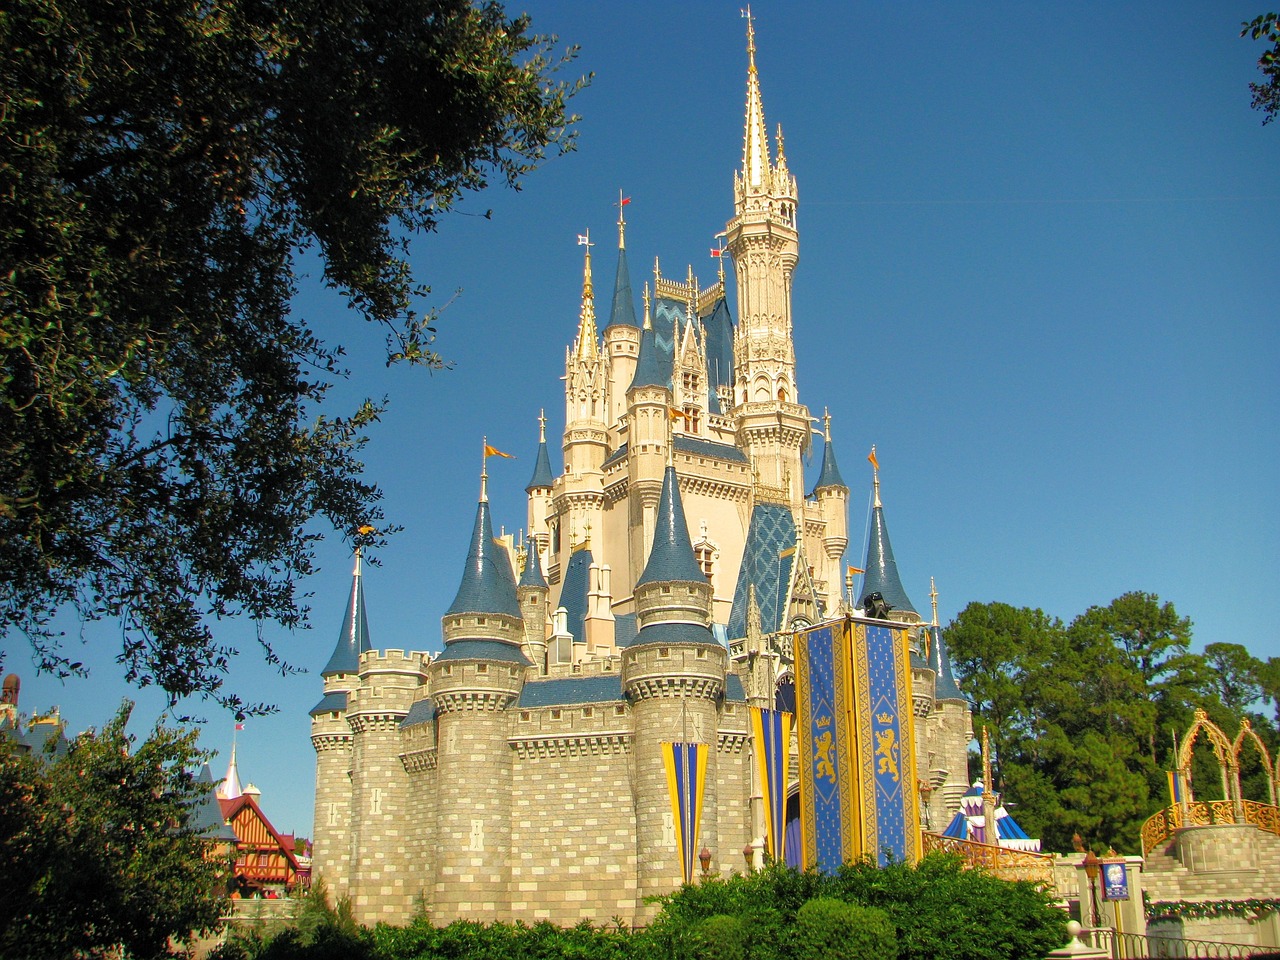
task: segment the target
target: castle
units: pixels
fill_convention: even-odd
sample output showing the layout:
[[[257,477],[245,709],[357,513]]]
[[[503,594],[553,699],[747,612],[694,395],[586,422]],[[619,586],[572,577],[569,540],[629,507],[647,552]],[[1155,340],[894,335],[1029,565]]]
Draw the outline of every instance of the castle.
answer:
[[[760,861],[764,823],[749,720],[751,706],[793,710],[792,631],[861,609],[877,593],[875,612],[908,628],[919,799],[926,829],[942,829],[968,787],[969,705],[956,686],[937,626],[917,614],[899,579],[880,500],[878,471],[861,589],[846,564],[849,489],[836,463],[829,416],[816,421],[800,399],[792,337],[791,289],[799,252],[797,183],[787,164],[781,134],[772,143],[766,129],[752,21],[748,17],[745,140],[722,255],[732,258],[738,320],[731,315],[724,274],[709,288],[655,274],[639,318],[626,257],[624,200],[619,204],[617,268],[607,323],[598,328],[589,241],[576,335],[566,357],[562,473],[554,475],[541,416],[541,433],[528,493],[527,538],[494,540],[483,470],[474,530],[456,598],[443,617],[443,653],[374,649],[367,625],[359,558],[339,642],[323,671],[324,697],[310,713],[317,760],[313,871],[366,922],[404,922],[422,907],[438,923],[456,918],[642,922],[652,911],[645,898],[677,889],[684,875],[660,746],[665,739],[707,745],[700,846],[706,869],[726,873]],[[824,443],[817,479],[806,493],[804,458],[816,433]],[[793,757],[788,821],[795,822]]]

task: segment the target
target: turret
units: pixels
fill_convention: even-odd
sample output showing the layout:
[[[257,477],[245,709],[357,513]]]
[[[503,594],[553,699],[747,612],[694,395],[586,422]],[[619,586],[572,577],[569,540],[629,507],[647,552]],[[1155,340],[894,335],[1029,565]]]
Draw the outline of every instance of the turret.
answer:
[[[823,545],[825,556],[824,572],[821,578],[827,585],[829,607],[833,604],[839,591],[841,572],[841,561],[848,544],[848,502],[849,488],[844,482],[837,464],[831,437],[831,416],[824,409],[824,441],[822,465],[813,493],[818,501],[821,517],[824,522]]]
[[[548,518],[551,508],[554,477],[551,469],[545,431],[547,420],[544,411],[540,410],[539,419],[539,446],[536,454],[533,474],[525,489],[528,497],[528,507],[527,520],[530,539],[538,544],[538,553],[546,554],[550,545]]]
[[[369,623],[363,590],[361,550],[357,548],[348,600],[335,647],[321,674],[324,685],[323,697],[311,710],[311,743],[317,754],[317,764],[313,852],[313,874],[323,878],[335,898],[346,896],[350,879],[351,772],[354,737],[347,715],[349,696],[359,685],[360,657],[371,650]]]
[[[880,486],[878,461],[874,446],[870,458],[874,471],[874,498],[868,545],[864,567],[865,571],[862,589],[857,601],[857,606],[864,607],[867,616],[875,615],[867,605],[867,597],[878,593],[888,608],[888,618],[910,624],[920,623],[921,619],[905,592],[901,582],[889,537],[880,496]]]
[[[973,736],[971,705],[956,683],[949,655],[937,617],[937,592],[931,579],[932,624],[928,629],[930,641],[928,659],[935,675],[935,714],[932,720],[937,731],[935,738],[938,757],[930,776],[936,799],[936,823],[944,823],[959,807],[969,781],[968,764],[968,745]]]
[[[638,899],[671,892],[682,883],[681,853],[669,841],[671,808],[662,750],[662,741],[703,744],[707,749],[707,768],[701,817],[701,845],[718,852],[716,748],[719,699],[723,696],[728,657],[710,631],[711,590],[694,557],[674,467],[665,470],[652,549],[635,590],[638,632],[634,641],[623,653],[622,677],[624,693],[631,705],[634,729]]]
[[[642,558],[646,557],[652,540],[664,468],[668,458],[671,428],[670,417],[671,400],[670,375],[659,349],[650,313],[648,290],[646,285],[643,330],[635,373],[627,391],[629,425],[628,444],[629,489],[639,510],[629,523],[631,569],[628,578],[633,584],[640,576]]]
[[[609,362],[610,379],[608,424],[612,428],[627,411],[626,391],[634,376],[639,354],[641,333],[634,306],[634,300],[626,254],[624,207],[631,201],[620,193],[618,228],[618,258],[610,316],[604,331],[605,353]]]
[[[533,662],[539,674],[545,674],[547,666],[548,604],[549,589],[541,567],[538,544],[534,537],[529,537],[526,546],[525,566],[517,586],[517,597],[524,621],[524,634],[523,649],[526,656]]]
[[[566,359],[566,426],[564,434],[564,462],[563,491],[567,512],[560,518],[561,529],[568,531],[571,551],[573,541],[586,535],[584,531],[601,528],[604,502],[602,465],[608,453],[608,436],[606,423],[608,388],[607,377],[608,359],[600,350],[596,324],[589,238],[585,236],[579,239],[586,244],[582,300],[577,335]]]
[[[508,908],[511,859],[511,752],[507,742],[507,709],[518,700],[530,662],[522,648],[527,630],[507,549],[494,540],[486,489],[486,473],[482,470],[480,503],[458,593],[442,620],[445,651],[428,665],[431,695],[438,712],[437,797],[449,797],[449,814],[439,817],[436,844],[437,858],[434,878],[433,917],[447,919],[501,915]]]

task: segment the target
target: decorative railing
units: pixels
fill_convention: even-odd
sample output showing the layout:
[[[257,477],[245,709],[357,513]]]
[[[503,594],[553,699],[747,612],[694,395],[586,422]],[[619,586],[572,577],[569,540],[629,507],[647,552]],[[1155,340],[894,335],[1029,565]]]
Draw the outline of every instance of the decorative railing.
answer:
[[[1017,850],[995,845],[947,837],[935,833],[923,832],[923,853],[942,852],[956,854],[970,867],[980,867],[992,874],[1006,880],[1023,880],[1038,884],[1047,889],[1054,888],[1054,855]]]
[[[1255,955],[1271,954],[1274,948],[1250,944],[1210,941],[1119,932],[1111,928],[1086,928],[1081,931],[1080,940],[1097,950],[1107,951],[1114,960],[1129,958],[1177,958],[1183,960],[1202,958],[1211,960],[1245,960]]]
[[[1216,800],[1193,802],[1169,807],[1154,814],[1143,825],[1141,833],[1143,856],[1172,837],[1177,829],[1184,827],[1235,824],[1252,824],[1269,833],[1280,835],[1280,807],[1249,800],[1239,801],[1241,817],[1237,818],[1237,805],[1234,801]]]

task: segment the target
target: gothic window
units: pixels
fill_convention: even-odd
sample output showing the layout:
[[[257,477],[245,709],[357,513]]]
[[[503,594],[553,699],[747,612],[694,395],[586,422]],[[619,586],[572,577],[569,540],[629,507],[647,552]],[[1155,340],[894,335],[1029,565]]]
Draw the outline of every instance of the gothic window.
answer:
[[[775,688],[775,699],[776,709],[780,711],[794,713],[796,709],[796,696],[793,678],[789,675],[785,675],[779,678]]]
[[[553,522],[551,526],[551,550],[553,555],[557,555],[560,551],[561,547],[560,534],[560,528],[558,522]]]
[[[684,406],[683,413],[683,418],[686,428],[690,432],[697,432],[700,428],[700,411],[696,406]]]
[[[783,403],[787,402],[788,397],[787,392],[785,387],[779,387],[778,392],[778,400]]]

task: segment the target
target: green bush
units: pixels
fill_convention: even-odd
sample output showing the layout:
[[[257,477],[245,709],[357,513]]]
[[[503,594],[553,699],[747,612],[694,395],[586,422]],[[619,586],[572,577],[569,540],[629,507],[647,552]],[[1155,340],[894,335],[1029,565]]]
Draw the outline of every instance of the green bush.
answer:
[[[691,960],[743,960],[746,953],[746,933],[747,925],[741,917],[724,914],[718,914],[700,921],[693,930],[689,940],[694,949],[690,954]]]
[[[897,954],[895,930],[886,913],[876,908],[866,907],[829,897],[821,897],[806,902],[797,912],[790,936],[792,957],[796,960],[885,960]]]

